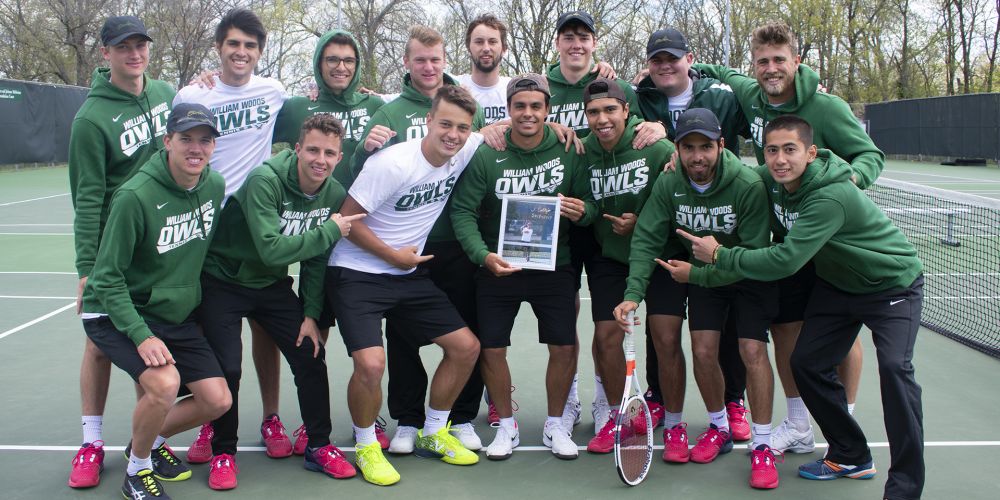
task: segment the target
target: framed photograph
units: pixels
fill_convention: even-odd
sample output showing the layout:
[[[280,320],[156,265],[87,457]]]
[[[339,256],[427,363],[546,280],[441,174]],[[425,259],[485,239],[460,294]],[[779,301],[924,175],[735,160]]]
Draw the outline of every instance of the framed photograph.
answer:
[[[501,258],[512,265],[526,269],[551,270],[555,269],[560,216],[560,201],[559,197],[545,196],[505,195],[502,200],[501,224],[498,245],[498,253]]]

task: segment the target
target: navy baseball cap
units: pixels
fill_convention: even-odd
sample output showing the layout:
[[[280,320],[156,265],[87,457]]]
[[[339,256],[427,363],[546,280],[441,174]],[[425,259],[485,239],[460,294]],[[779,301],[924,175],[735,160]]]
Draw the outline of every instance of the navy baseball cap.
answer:
[[[657,31],[652,34],[648,40],[646,50],[647,56],[647,60],[659,53],[666,52],[679,58],[684,57],[687,53],[691,52],[686,39],[681,32],[673,28],[666,28]]]
[[[707,109],[701,108],[691,108],[681,114],[677,121],[675,129],[676,131],[675,142],[679,142],[684,137],[692,133],[697,133],[703,135],[711,140],[718,140],[722,134],[721,126],[717,118],[713,112]]]
[[[151,42],[153,40],[148,34],[144,23],[136,17],[132,16],[115,16],[107,19],[102,27],[100,34],[103,46],[108,47],[116,45],[130,37],[135,36],[140,36]]]
[[[596,27],[594,19],[588,12],[580,10],[563,13],[559,17],[556,26],[556,33],[560,32],[565,25],[569,23],[574,22],[584,25],[592,33],[596,34]]]

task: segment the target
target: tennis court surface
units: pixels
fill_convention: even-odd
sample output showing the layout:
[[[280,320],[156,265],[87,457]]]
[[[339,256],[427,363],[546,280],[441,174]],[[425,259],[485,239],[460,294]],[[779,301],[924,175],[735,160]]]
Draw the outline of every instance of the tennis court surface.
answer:
[[[543,379],[547,352],[536,340],[534,319],[525,307],[518,318],[509,357],[516,391],[522,445],[507,462],[482,462],[466,468],[410,456],[389,458],[403,476],[399,484],[383,489],[357,478],[339,481],[303,469],[301,458],[267,459],[259,442],[260,400],[247,342],[242,396],[238,490],[220,494],[207,489],[207,465],[194,466],[192,480],[164,485],[171,497],[316,498],[378,496],[382,498],[611,498],[713,498],[748,497],[840,499],[880,498],[889,463],[871,336],[862,331],[866,357],[856,416],[870,439],[878,475],[872,480],[809,481],[796,477],[797,466],[822,457],[824,446],[809,455],[789,455],[778,467],[783,482],[776,491],[752,491],[747,484],[750,462],[743,445],[711,464],[668,465],[655,458],[648,480],[637,488],[627,488],[618,480],[611,455],[591,455],[582,449],[593,434],[589,403],[593,395],[593,364],[588,354],[592,331],[586,288],[578,328],[583,347],[579,371],[583,418],[573,435],[582,452],[578,461],[559,461],[540,443],[545,410]],[[72,214],[66,168],[0,172],[0,364],[2,416],[0,431],[0,498],[117,498],[126,463],[121,451],[128,442],[134,395],[130,378],[115,368],[104,423],[107,457],[100,487],[77,491],[66,486],[70,463],[80,440],[78,372],[84,333],[73,309],[77,280],[73,264]],[[922,329],[914,358],[917,379],[923,387],[927,477],[924,499],[994,499],[999,488],[1000,435],[993,419],[1000,414],[1000,360],[930,330]],[[988,258],[986,276],[963,263],[950,271],[964,276],[944,278],[961,293],[954,299],[936,299],[961,318],[983,320],[969,329],[986,338],[1000,336],[998,273],[999,240],[994,236],[1000,223],[995,212],[991,230],[989,219],[978,227],[953,228],[963,245]],[[947,167],[909,162],[889,162],[883,177],[1000,199],[1000,170],[995,168]],[[345,384],[351,367],[337,332],[332,332],[328,353],[333,408],[334,442],[353,458],[351,431],[346,409]],[[707,418],[693,378],[689,374],[685,413],[692,439],[705,428]],[[288,366],[282,374],[281,415],[290,432],[301,423]],[[908,205],[910,211],[942,216],[930,233],[947,232],[947,213]],[[168,441],[181,456],[194,437],[192,430]],[[485,408],[475,425],[484,442],[492,441],[493,431],[485,422]],[[775,425],[785,415],[782,393],[776,383]],[[435,366],[440,356],[432,346],[423,350],[428,366]],[[645,360],[638,339],[640,368]]]

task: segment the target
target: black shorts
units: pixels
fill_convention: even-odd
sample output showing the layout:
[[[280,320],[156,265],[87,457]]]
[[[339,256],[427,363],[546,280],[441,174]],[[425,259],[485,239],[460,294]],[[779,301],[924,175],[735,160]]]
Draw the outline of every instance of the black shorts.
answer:
[[[615,321],[613,311],[624,299],[629,266],[602,256],[598,256],[590,261],[591,265],[588,269],[588,281],[591,297],[592,318],[594,322],[603,321]],[[687,285],[674,281],[668,272],[657,265],[650,280],[646,293],[646,315],[669,315],[684,318],[686,305]]]
[[[329,294],[327,298],[331,305],[339,323],[339,329],[349,353],[365,348],[383,346],[381,326],[383,317],[406,327],[406,334],[417,336],[416,342],[431,340],[467,326],[443,292],[434,285],[424,270],[418,270],[405,275],[373,274],[340,267],[330,267],[327,274]]]
[[[497,277],[483,267],[476,272],[476,288],[479,328],[477,332],[482,348],[500,348],[509,346],[514,322],[522,302],[529,302],[538,321],[538,339],[540,343],[552,345],[574,345],[576,341],[576,316],[574,280],[574,271],[572,265],[558,266],[554,271],[523,270],[506,277]]]
[[[569,245],[571,257],[571,264],[574,274],[575,291],[580,291],[582,284],[582,275],[585,269],[588,275],[588,281],[593,266],[594,258],[601,255],[601,249],[600,245],[597,241],[592,226],[579,226],[571,224],[568,231]]]
[[[175,367],[179,373],[182,385],[209,378],[223,377],[223,373],[216,358],[199,325],[190,319],[178,325],[168,325],[146,322],[148,326],[155,336],[165,344],[175,361]],[[123,333],[116,328],[108,316],[83,320],[84,329],[91,340],[115,365],[129,374],[137,384],[143,372],[148,368],[138,353],[137,346]]]
[[[803,321],[806,307],[816,281],[815,265],[810,261],[793,275],[777,281],[779,300],[778,313],[772,321],[773,324],[779,324]]]
[[[695,285],[689,285],[688,289],[690,318],[689,319],[689,331],[707,330],[722,331],[728,314],[735,314],[738,337],[768,342],[768,328],[777,313],[778,303],[777,282],[764,282],[746,279],[723,287],[705,288]]]

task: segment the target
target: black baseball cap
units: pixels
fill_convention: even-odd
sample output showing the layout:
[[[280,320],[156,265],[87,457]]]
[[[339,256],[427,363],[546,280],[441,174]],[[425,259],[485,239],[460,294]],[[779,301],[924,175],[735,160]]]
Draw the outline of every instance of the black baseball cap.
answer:
[[[584,25],[592,33],[596,34],[595,22],[592,16],[588,12],[580,10],[563,13],[559,17],[556,26],[556,32],[559,33],[565,25],[572,22],[576,22]]]
[[[511,79],[507,86],[506,94],[508,103],[515,94],[522,91],[538,91],[544,93],[547,97],[551,97],[550,91],[547,78],[539,74],[531,73],[527,73]]]
[[[722,133],[720,124],[717,118],[713,112],[707,109],[701,108],[691,108],[681,114],[677,121],[675,129],[675,142],[679,142],[685,136],[692,133],[697,133],[703,135],[713,141],[720,138]]]
[[[585,105],[594,99],[609,98],[613,98],[618,100],[623,104],[627,102],[623,89],[615,81],[602,77],[598,77],[584,88],[583,98]]]
[[[215,137],[221,136],[214,123],[214,118],[210,111],[204,106],[200,104],[190,103],[182,103],[173,107],[167,123],[167,133],[172,134],[176,132],[183,132],[199,126],[208,126]]]
[[[681,32],[673,28],[665,28],[654,32],[647,41],[646,56],[647,60],[661,52],[667,52],[679,58],[684,57],[687,53],[691,52],[685,37]]]
[[[153,40],[148,34],[144,23],[136,17],[132,16],[115,16],[107,19],[102,27],[100,35],[103,46],[108,47],[116,45],[128,38],[134,36],[140,36],[151,42]]]

